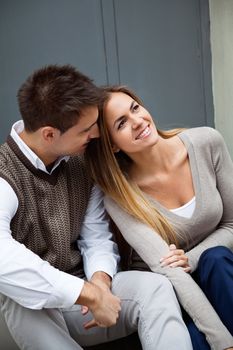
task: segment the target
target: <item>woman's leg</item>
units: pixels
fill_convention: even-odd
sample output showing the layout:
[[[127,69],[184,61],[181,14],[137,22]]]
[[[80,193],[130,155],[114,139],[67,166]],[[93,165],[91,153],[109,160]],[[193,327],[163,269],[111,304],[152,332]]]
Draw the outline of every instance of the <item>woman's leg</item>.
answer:
[[[232,320],[233,310],[233,254],[230,249],[221,246],[208,249],[202,254],[199,260],[198,268],[195,272],[195,277],[196,281],[199,285],[211,303],[221,319],[224,324],[233,336],[233,324]]]
[[[233,254],[230,249],[220,246],[219,247],[209,248],[201,255],[197,270],[192,275],[211,303],[224,324],[233,335],[233,324],[232,320],[233,306]],[[200,332],[193,321],[185,311],[183,311],[183,317],[190,334],[194,350],[210,350],[210,347],[207,342],[203,333]]]
[[[191,338],[193,349],[194,350],[211,350],[210,346],[206,340],[205,335],[200,331],[198,329],[189,315],[183,310],[182,309],[183,317],[184,321],[188,329]]]

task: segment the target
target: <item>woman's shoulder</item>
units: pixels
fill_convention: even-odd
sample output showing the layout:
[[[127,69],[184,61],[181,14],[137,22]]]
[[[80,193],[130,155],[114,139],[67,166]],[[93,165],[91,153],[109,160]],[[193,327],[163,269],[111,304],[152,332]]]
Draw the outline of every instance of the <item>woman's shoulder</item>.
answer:
[[[181,134],[187,134],[194,137],[197,137],[201,138],[207,136],[214,137],[216,135],[220,135],[220,133],[215,129],[211,127],[206,126],[202,126],[200,127],[188,128],[182,131]]]
[[[182,136],[186,137],[195,145],[203,146],[205,147],[209,145],[210,147],[214,146],[218,146],[222,144],[224,142],[223,139],[222,135],[215,129],[211,127],[204,126],[202,127],[197,127],[184,130],[180,135],[182,139]]]
[[[119,207],[115,201],[109,196],[105,194],[104,195],[104,205],[107,211],[111,210],[115,210],[115,211],[119,209]]]

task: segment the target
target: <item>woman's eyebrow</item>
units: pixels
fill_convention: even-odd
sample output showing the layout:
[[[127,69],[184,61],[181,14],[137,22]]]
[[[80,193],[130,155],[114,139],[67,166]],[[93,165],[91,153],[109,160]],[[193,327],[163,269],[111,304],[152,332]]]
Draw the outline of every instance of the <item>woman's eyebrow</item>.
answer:
[[[130,111],[134,110],[133,109],[133,105],[134,106],[135,101],[134,99],[131,103],[130,107]]]
[[[113,125],[115,128],[116,123],[117,123],[122,120],[125,116],[121,116],[119,117],[115,120],[115,121]],[[130,105],[130,109],[129,107],[130,111],[133,111],[133,108],[135,101],[133,100]]]

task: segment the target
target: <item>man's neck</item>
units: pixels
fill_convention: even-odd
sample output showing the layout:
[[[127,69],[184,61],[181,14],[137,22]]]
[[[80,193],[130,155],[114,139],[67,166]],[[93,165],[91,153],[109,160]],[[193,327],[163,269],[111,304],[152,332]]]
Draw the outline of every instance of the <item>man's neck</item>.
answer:
[[[28,132],[24,130],[19,134],[19,136],[23,141],[41,160],[47,168],[47,167],[52,168],[56,160],[56,158],[47,152],[46,151],[46,147],[42,147],[38,136],[36,132]]]

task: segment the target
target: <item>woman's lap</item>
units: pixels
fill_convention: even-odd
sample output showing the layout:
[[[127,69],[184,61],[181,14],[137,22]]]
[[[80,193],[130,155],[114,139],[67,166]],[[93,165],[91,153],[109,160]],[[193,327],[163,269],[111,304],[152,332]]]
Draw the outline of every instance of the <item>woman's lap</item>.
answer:
[[[233,253],[226,247],[221,246],[208,249],[201,255],[197,270],[192,275],[211,303],[224,324],[233,336],[233,324],[232,320],[233,304]],[[184,310],[184,319],[190,334],[192,341],[194,350],[209,350],[210,348],[205,338],[204,334],[199,331],[193,321]]]

